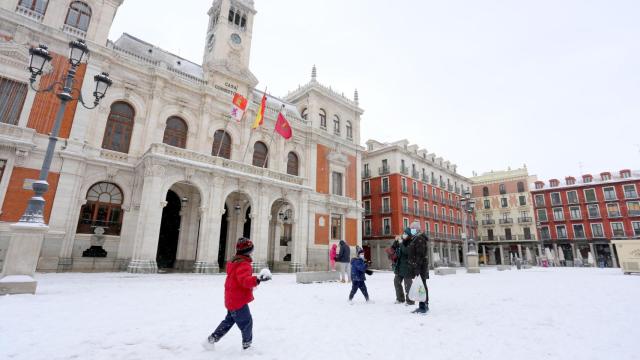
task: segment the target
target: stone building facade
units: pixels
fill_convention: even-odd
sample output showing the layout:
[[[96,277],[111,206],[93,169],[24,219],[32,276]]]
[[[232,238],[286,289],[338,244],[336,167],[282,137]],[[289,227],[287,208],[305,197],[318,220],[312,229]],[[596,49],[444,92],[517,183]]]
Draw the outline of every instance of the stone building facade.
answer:
[[[81,66],[76,79],[87,94],[93,85],[93,75],[106,70],[115,82],[97,108],[89,111],[72,101],[65,114],[50,173],[45,217],[50,229],[45,236],[38,271],[123,271],[153,273],[159,268],[206,273],[219,271],[233,254],[237,237],[248,236],[255,242],[254,260],[256,267],[268,266],[277,271],[328,269],[328,249],[333,238],[345,239],[352,247],[361,243],[360,169],[361,164],[360,121],[363,110],[358,106],[357,91],[352,100],[317,82],[315,66],[310,82],[282,98],[268,95],[264,125],[253,131],[250,127],[263,94],[255,89],[258,81],[248,68],[255,12],[253,0],[215,0],[208,12],[210,19],[204,45],[205,53],[202,65],[186,60],[126,33],[113,42],[106,39],[114,17],[123,0],[0,0],[0,91],[12,94],[11,100],[0,104],[0,164],[2,168],[0,183],[0,260],[6,250],[9,224],[18,220],[32,194],[26,184],[38,176],[58,103],[55,93],[37,93],[27,87],[28,48],[40,44],[48,45],[54,61],[37,85],[42,87],[59,80],[68,67],[66,56],[70,39],[83,38],[92,52],[88,63]],[[228,116],[235,92],[249,98],[248,111],[239,123]],[[273,132],[277,115],[281,110],[295,133],[291,140],[285,140]],[[93,257],[85,251],[98,243],[107,253],[106,257]]]
[[[363,224],[365,250],[376,268],[385,269],[391,265],[384,251],[403,230],[415,221],[419,222],[423,231],[430,237],[430,247],[431,265],[458,265],[463,263],[464,244],[462,237],[463,229],[466,225],[466,233],[475,238],[475,224],[473,215],[465,219],[460,206],[460,200],[466,190],[470,190],[471,184],[468,179],[457,173],[457,165],[404,140],[388,143],[383,143],[373,140],[367,140],[367,148],[363,155],[362,183],[365,217]]]
[[[488,172],[481,175],[470,178],[473,185],[472,196],[476,202],[476,212],[478,220],[478,249],[481,263],[493,265],[498,264],[509,264],[511,258],[518,257],[525,260],[528,248],[532,261],[535,261],[535,255],[540,251],[539,243],[536,239],[536,231],[533,212],[533,204],[529,186],[537,177],[529,175],[526,167],[521,169]]]

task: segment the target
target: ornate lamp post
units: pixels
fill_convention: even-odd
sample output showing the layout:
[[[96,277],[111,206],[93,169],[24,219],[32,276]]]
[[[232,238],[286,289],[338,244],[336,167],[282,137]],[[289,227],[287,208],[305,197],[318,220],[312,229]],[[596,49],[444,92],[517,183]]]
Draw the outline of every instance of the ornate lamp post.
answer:
[[[467,231],[469,226],[467,214],[472,214],[475,209],[475,201],[471,199],[471,194],[468,189],[464,194],[464,196],[461,200],[461,207],[463,215],[464,230],[462,236],[463,236],[465,252],[465,265],[468,273],[480,273],[478,258],[478,254],[476,250],[475,242],[470,235],[472,231]]]
[[[60,105],[49,138],[48,146],[40,172],[38,180],[34,181],[32,187],[34,195],[29,201],[27,208],[18,223],[11,225],[11,237],[2,274],[5,277],[0,280],[0,294],[17,293],[35,293],[37,283],[33,278],[37,264],[44,235],[48,228],[44,219],[45,200],[44,195],[48,190],[48,184],[47,180],[62,120],[69,101],[78,100],[86,109],[94,109],[105,95],[112,82],[107,73],[98,74],[94,78],[96,84],[93,93],[94,100],[92,105],[87,105],[82,96],[81,87],[74,88],[75,77],[78,67],[88,55],[89,51],[83,39],[69,42],[69,62],[71,66],[64,78],[43,89],[36,89],[34,85],[38,76],[42,75],[44,66],[52,59],[46,46],[42,45],[29,49],[30,57],[28,69],[31,73],[30,86],[36,92],[55,92],[60,100]]]

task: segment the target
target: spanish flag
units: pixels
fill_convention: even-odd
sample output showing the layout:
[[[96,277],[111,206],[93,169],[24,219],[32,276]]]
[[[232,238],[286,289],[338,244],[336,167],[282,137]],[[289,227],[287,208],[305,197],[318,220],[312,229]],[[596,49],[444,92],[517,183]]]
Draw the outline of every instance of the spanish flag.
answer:
[[[252,129],[255,129],[262,125],[264,121],[264,115],[266,107],[266,99],[267,101],[266,94],[266,90],[262,97],[261,104],[257,112],[255,120],[252,126]]]
[[[283,115],[281,111],[278,115],[277,121],[275,125],[275,129],[274,130],[284,138],[288,140],[292,137],[292,129],[289,123]]]

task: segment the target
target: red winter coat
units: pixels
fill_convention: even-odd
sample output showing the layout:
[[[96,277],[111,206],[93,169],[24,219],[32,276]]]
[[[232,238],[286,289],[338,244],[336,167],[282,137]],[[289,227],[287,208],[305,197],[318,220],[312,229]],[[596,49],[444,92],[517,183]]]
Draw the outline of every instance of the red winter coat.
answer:
[[[257,277],[252,275],[251,257],[238,255],[232,261],[228,263],[226,268],[227,276],[225,283],[225,307],[230,311],[234,311],[239,309],[250,302],[254,300],[252,289],[258,285]]]

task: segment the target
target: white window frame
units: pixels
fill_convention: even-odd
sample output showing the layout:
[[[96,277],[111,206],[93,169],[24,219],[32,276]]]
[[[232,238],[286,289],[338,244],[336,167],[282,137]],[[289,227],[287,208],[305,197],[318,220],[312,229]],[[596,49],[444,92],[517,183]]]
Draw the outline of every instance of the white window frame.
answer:
[[[630,203],[634,203],[639,205],[637,206],[640,207],[640,200],[634,200],[632,201],[626,201],[627,213],[628,216],[640,216],[640,214],[631,215],[631,210],[629,206]]]
[[[346,184],[345,173],[341,171],[333,170],[331,172],[330,183],[331,195],[344,197],[346,193],[346,189],[345,186]],[[340,178],[341,186],[340,191],[341,189],[341,194],[335,194],[334,191],[334,174],[340,174]]]
[[[424,226],[425,226],[424,231],[428,236],[430,233],[430,225],[429,221],[425,221]]]
[[[553,217],[554,221],[565,221],[564,212],[562,207],[555,207],[553,208],[552,209]],[[556,217],[557,212],[555,212],[559,209],[560,210],[560,214],[562,214],[562,217],[560,218]]]
[[[547,225],[540,227],[540,233],[539,235],[542,240],[550,240],[551,238],[550,227]],[[545,228],[548,236],[545,239],[543,236],[544,230]]]
[[[608,202],[611,201],[616,201],[618,200],[616,191],[615,186],[606,186],[608,187],[603,187],[602,190],[604,201]],[[614,197],[612,198],[607,198],[606,194],[606,190],[608,189],[612,189]]]
[[[403,212],[407,212],[409,211],[409,207],[408,198],[406,197],[402,197],[402,210]]]
[[[573,224],[572,226],[575,240],[576,239],[582,239],[586,238],[586,233],[583,224]],[[582,227],[582,232],[583,236],[582,237],[578,237],[576,234],[576,227]]]
[[[567,194],[567,200],[568,204],[577,204],[579,203],[579,199],[578,194],[576,190],[569,190],[571,191],[567,191],[566,196]],[[571,202],[569,194],[574,192],[576,201],[575,202]]]
[[[539,221],[545,221],[543,222],[549,221],[548,213],[546,208],[539,208],[541,209],[537,209],[536,214],[538,218]],[[542,219],[540,215],[541,213],[542,211],[544,214],[544,219]]]
[[[405,217],[403,217],[403,230],[407,228],[408,226],[409,228],[409,219]]]
[[[634,184],[625,184],[627,185],[623,185],[623,191],[625,199],[636,199],[638,198],[638,194],[636,185]],[[636,196],[631,197],[627,197],[627,192],[625,188],[629,186],[632,186],[634,190],[633,191],[635,195]]]
[[[584,188],[583,193],[585,200],[586,203],[598,202],[596,190],[595,188],[588,188],[590,189],[585,189]],[[593,200],[589,200],[587,196],[587,193],[588,191],[592,191],[595,199]]]
[[[562,206],[563,204],[561,194],[560,192],[553,192],[551,193],[550,194],[551,205],[552,207],[557,206]],[[556,203],[554,203],[553,199],[554,195],[557,195],[559,201]]]
[[[616,203],[611,202],[613,203],[606,203],[607,215],[608,218],[618,218],[622,217],[622,215],[619,203],[615,202]],[[611,216],[609,209],[609,205],[616,205],[618,215],[616,216]]]
[[[385,235],[389,235],[393,232],[391,224],[391,218],[387,217],[383,217],[385,218],[382,218],[382,234]],[[385,232],[385,221],[389,228],[389,233]]]
[[[534,203],[536,207],[539,207],[546,206],[546,200],[544,194],[536,194],[534,197]],[[543,200],[540,202],[538,202],[539,197],[540,198]]]
[[[370,219],[365,219],[364,222],[364,236],[372,236],[373,234],[371,226],[372,222]],[[367,235],[367,229],[369,229],[369,235]]]
[[[556,231],[557,239],[568,239],[568,234],[567,230],[566,225],[562,224],[563,225],[556,225]],[[559,228],[564,228],[565,236],[563,237],[560,236]]]
[[[366,215],[367,207],[367,203],[368,205],[369,213],[371,213],[371,200],[364,200],[363,203],[364,211],[365,209],[365,213]]]
[[[343,214],[335,213],[331,213],[330,216],[330,236],[331,240],[344,240],[345,238],[345,225],[344,221],[345,217]],[[333,218],[335,217],[339,217],[340,219],[340,230],[339,239],[333,238]]]
[[[570,220],[581,220],[582,218],[581,210],[580,206],[571,206],[569,207],[570,213]],[[578,217],[574,217],[573,214],[573,210],[576,209],[578,210]]]
[[[381,180],[381,193],[386,193],[391,191],[390,186],[389,178],[387,177],[382,177]],[[387,184],[387,189],[385,192],[384,188],[385,188],[384,186],[385,180]]]
[[[626,232],[624,228],[624,223],[622,222],[610,222],[611,234],[613,238],[620,237],[626,237]],[[623,234],[621,235],[615,235],[614,227],[613,229],[614,224],[619,224],[622,230]]]
[[[591,204],[587,204],[587,215],[589,219],[598,219],[602,217],[602,216],[601,212],[599,208],[599,204],[595,203],[589,203]],[[591,216],[591,212],[589,211],[589,207],[591,206],[595,206],[596,210],[597,208],[598,215],[595,217]]]
[[[506,197],[501,197],[500,202],[501,208],[507,208],[509,207],[508,200]]]
[[[634,234],[633,236],[636,237],[640,237],[640,221],[632,221],[632,230]],[[637,228],[637,233],[636,231]]]
[[[605,236],[604,228],[602,223],[591,223],[590,225],[592,238],[598,239],[603,238],[605,238],[606,234]],[[594,230],[594,226],[599,226],[601,234],[600,235],[596,235]]]
[[[366,196],[371,194],[371,189],[370,182],[369,180],[365,180],[364,182],[363,180],[363,195],[365,195]],[[367,193],[365,190],[367,187],[369,190]]]
[[[520,206],[525,206],[527,205],[526,196],[524,195],[519,195],[518,200],[519,207]],[[525,201],[520,201],[523,200]]]
[[[408,189],[407,180],[405,177],[402,177],[401,180],[401,191],[404,193],[408,193]]]
[[[381,212],[385,212],[385,200],[386,200],[388,204],[387,208],[390,212],[392,208],[391,207],[390,197],[382,197],[381,208]]]

